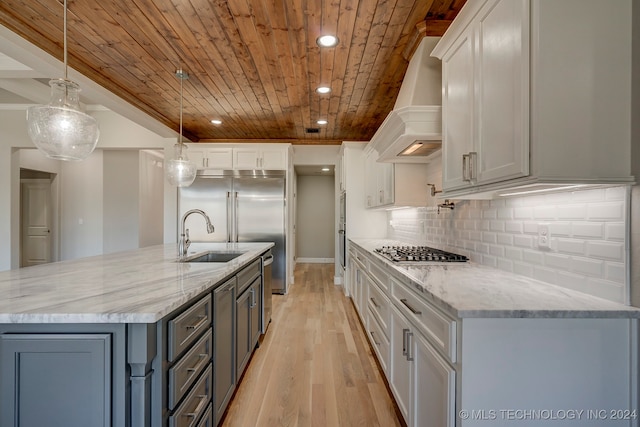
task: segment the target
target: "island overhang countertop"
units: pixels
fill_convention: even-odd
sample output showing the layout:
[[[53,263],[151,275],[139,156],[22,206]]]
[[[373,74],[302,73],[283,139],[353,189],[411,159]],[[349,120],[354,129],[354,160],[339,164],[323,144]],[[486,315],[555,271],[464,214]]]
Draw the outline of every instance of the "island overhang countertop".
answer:
[[[133,250],[52,263],[0,272],[0,323],[153,323],[231,275],[274,245],[270,242],[254,243],[193,243],[189,249],[189,255],[205,251],[244,252],[240,256],[228,262],[218,263],[199,262],[195,263],[177,262],[177,244],[165,244]]]

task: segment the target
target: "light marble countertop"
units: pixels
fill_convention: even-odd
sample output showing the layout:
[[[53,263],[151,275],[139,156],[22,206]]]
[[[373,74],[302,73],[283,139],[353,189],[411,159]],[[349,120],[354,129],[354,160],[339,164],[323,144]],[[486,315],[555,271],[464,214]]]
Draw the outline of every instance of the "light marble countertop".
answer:
[[[640,309],[612,302],[576,291],[549,284],[520,275],[510,273],[471,262],[463,263],[438,263],[416,266],[395,264],[372,251],[376,248],[385,245],[404,244],[396,241],[377,239],[351,239],[351,243],[371,253],[378,264],[387,266],[395,272],[394,277],[400,277],[403,283],[412,288],[420,294],[428,301],[455,317],[466,318],[640,318]]]
[[[127,251],[0,272],[0,323],[153,323],[218,283],[244,266],[275,244],[267,243],[191,243],[188,255],[210,250],[246,252],[232,261],[224,263],[177,263],[177,244],[168,244]]]

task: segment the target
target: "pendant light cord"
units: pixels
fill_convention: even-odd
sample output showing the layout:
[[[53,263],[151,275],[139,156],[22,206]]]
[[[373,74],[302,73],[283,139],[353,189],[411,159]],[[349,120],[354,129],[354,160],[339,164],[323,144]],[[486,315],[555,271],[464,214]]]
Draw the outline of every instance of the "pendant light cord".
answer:
[[[179,130],[180,138],[179,143],[182,144],[182,138],[183,116],[183,73],[181,68],[178,73],[179,74],[180,84],[180,132]]]
[[[67,48],[67,0],[64,0],[64,9],[63,20],[64,24],[63,31],[63,51],[64,73],[64,79],[67,80],[68,78],[68,68],[67,63],[68,59]]]

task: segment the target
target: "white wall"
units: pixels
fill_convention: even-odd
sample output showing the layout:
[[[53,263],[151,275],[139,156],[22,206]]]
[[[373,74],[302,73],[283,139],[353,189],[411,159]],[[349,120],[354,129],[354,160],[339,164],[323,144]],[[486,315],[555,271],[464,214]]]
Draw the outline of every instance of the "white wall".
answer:
[[[340,145],[298,145],[293,147],[293,165],[335,165],[340,148]]]
[[[139,247],[144,247],[164,243],[164,220],[165,216],[164,209],[164,186],[165,184],[163,163],[164,157],[160,151],[140,150],[140,188],[138,193],[140,198],[139,221]]]
[[[297,229],[296,256],[298,262],[334,262],[335,229],[334,202],[335,198],[334,185],[334,176],[299,176],[297,178]]]
[[[139,151],[135,150],[103,150],[103,172],[104,176],[103,189],[103,253],[110,253],[130,249],[138,248],[140,215],[139,216],[140,197],[139,190],[140,186]]]
[[[173,146],[175,139],[162,137],[111,111],[89,111],[99,122],[101,133],[96,151],[84,162],[58,162],[58,167],[47,166],[47,170],[57,174],[59,181],[60,218],[58,222],[60,229],[60,259],[68,259],[102,252],[104,240],[103,210],[104,206],[103,184],[104,180],[103,149],[147,149],[162,150]],[[24,106],[15,106],[10,109],[3,108],[0,112],[0,270],[19,267],[19,170],[21,166],[20,148],[35,148],[26,131],[26,115]],[[177,190],[165,183],[163,187],[164,209],[163,240],[169,242],[175,241]]]

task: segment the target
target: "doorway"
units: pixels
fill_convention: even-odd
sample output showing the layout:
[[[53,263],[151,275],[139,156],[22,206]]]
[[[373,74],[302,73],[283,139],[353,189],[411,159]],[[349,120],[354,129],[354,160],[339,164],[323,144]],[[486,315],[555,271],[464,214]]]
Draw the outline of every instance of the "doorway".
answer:
[[[54,234],[53,223],[52,184],[54,175],[50,173],[26,169],[20,169],[20,267],[24,267],[53,262],[53,238]]]

